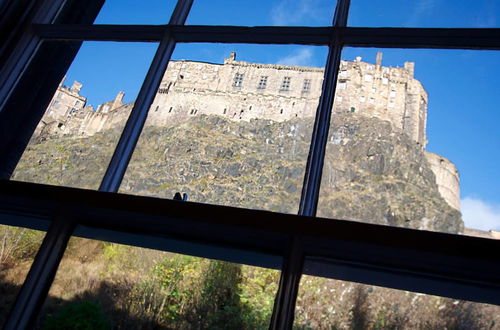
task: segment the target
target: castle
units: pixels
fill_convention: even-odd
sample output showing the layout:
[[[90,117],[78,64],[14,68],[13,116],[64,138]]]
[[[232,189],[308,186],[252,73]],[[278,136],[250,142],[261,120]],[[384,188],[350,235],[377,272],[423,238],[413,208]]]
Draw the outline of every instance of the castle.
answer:
[[[162,126],[202,114],[222,116],[232,120],[248,121],[255,118],[284,121],[294,118],[314,117],[320,97],[324,72],[323,68],[254,63],[236,60],[236,55],[233,51],[221,64],[182,60],[170,62],[149,112],[146,125]],[[452,162],[441,156],[424,151],[427,143],[426,130],[428,96],[421,83],[414,78],[414,62],[405,62],[402,68],[382,66],[382,53],[377,53],[376,64],[363,62],[359,56],[353,61],[341,61],[334,104],[333,113],[348,112],[389,121],[394,128],[408,135],[424,152],[434,172],[440,193],[450,206],[460,210],[460,191],[458,171]],[[86,104],[86,99],[79,94],[82,85],[76,81],[71,88],[60,85],[35,133],[39,137],[50,135],[88,136],[124,124],[134,104],[123,104],[123,92],[119,92],[115,100],[99,105],[96,111]]]

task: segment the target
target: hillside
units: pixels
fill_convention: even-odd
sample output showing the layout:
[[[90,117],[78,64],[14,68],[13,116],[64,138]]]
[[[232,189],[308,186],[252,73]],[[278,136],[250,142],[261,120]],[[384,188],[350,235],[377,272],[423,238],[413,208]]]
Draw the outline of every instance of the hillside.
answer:
[[[46,303],[41,323],[61,322],[72,309],[93,308],[99,320],[115,328],[151,329],[156,328],[267,328],[280,272],[137,248],[74,238],[66,253]],[[296,119],[279,123],[267,120],[232,121],[216,116],[201,115],[166,127],[146,126],[121,187],[123,193],[172,198],[176,192],[187,193],[192,201],[293,213],[297,212],[313,119]],[[449,206],[439,194],[433,173],[420,147],[406,135],[393,129],[388,121],[349,114],[335,115],[331,126],[318,211],[319,216],[457,233],[464,229],[460,213]],[[322,328],[370,329],[389,328],[397,329],[432,328],[494,328],[497,320],[495,307],[339,281],[304,276],[297,303],[296,324],[297,329]],[[88,137],[72,137],[54,138],[30,145],[16,171],[13,179],[93,189],[97,188],[120,133],[119,127]],[[7,258],[3,282],[9,288],[4,297],[12,297],[36,250],[36,243],[33,252]],[[0,228],[11,237],[15,237],[10,229]]]
[[[191,201],[293,213],[297,212],[313,121],[309,118],[278,123],[267,120],[257,120],[234,122],[221,117],[201,115],[179,124],[165,127],[146,126],[122,184],[120,192],[170,198],[178,191],[187,193]],[[383,224],[456,233],[464,230],[459,212],[449,206],[439,195],[432,170],[419,146],[404,134],[394,130],[389,122],[350,114],[336,115],[332,122],[324,167],[318,215],[324,217],[355,220]],[[64,137],[30,145],[15,173],[13,179],[86,188],[97,188],[120,132],[116,128],[85,138]]]

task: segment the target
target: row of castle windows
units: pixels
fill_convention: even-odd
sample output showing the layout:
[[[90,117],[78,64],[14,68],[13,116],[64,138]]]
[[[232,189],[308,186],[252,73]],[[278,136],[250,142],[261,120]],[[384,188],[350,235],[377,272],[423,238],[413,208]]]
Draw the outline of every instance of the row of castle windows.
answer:
[[[285,75],[280,86],[280,91],[289,91],[291,86],[291,77]],[[233,84],[234,87],[242,87],[243,84],[244,74],[240,73],[236,73],[234,77]],[[266,89],[268,81],[268,76],[261,76],[257,85],[257,89]],[[311,79],[304,79],[303,87],[302,92],[306,93],[310,91],[311,85]]]

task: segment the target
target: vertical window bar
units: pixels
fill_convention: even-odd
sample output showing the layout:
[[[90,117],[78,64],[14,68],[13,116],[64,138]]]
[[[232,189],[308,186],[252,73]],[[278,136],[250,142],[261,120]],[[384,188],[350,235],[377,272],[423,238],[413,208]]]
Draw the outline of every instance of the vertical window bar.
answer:
[[[58,216],[53,220],[38,252],[22,287],[11,310],[8,318],[4,326],[4,330],[32,329],[37,317],[51,286],[70,237],[75,227],[75,223],[69,219],[62,216]]]
[[[61,217],[57,217],[53,221],[34,260],[33,264],[7,320],[4,329],[26,329],[32,327],[37,316],[51,286],[70,237],[76,225],[74,221]],[[143,84],[136,103],[128,120],[105,176],[99,190],[112,191],[117,191],[145,121],[149,107],[152,102],[175,45],[175,41],[167,33],[158,48],[157,52]],[[169,23],[177,25],[184,23],[191,7],[193,0],[179,0]]]
[[[337,31],[334,32],[333,40],[329,47],[329,52],[326,65],[321,95],[316,115],[304,179],[298,215],[315,216],[317,207],[325,153],[337,78],[340,65],[342,43],[338,36]],[[298,238],[292,238],[288,249],[289,253],[284,258],[278,291],[276,295],[270,329],[293,329],[295,305],[302,272],[304,256]],[[334,16],[333,27],[345,27],[347,22],[350,0],[338,0]]]
[[[317,207],[326,146],[335,91],[340,63],[342,45],[336,31],[335,34],[332,42],[329,47],[329,52],[326,65],[321,95],[315,120],[314,126],[306,168],[299,210],[299,215],[315,216]],[[333,23],[334,27],[344,27],[346,26],[350,0],[338,0]]]
[[[99,189],[100,191],[117,192],[126,170],[140,135],[148,114],[149,109],[153,101],[162,79],[174,49],[176,43],[169,32],[166,33],[159,46],[137,98],[106,172],[104,176]],[[179,0],[173,13],[169,24],[176,25],[183,25],[186,19],[193,2],[193,0]]]

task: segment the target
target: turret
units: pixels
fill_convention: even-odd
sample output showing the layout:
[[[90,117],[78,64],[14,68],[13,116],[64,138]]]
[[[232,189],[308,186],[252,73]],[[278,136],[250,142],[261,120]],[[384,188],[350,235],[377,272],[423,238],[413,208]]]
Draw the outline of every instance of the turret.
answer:
[[[74,81],[74,82],[71,88],[69,89],[73,92],[77,94],[79,94],[80,91],[83,85],[81,85],[83,84],[77,81]]]

